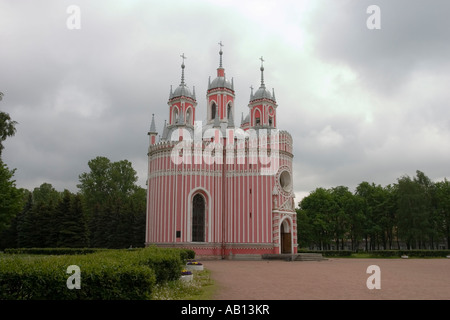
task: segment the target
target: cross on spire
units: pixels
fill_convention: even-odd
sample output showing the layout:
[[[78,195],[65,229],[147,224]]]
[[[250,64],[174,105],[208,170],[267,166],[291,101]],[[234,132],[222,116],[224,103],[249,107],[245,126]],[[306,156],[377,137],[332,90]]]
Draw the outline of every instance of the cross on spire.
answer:
[[[181,55],[179,56],[182,57],[183,60],[182,63],[181,67],[182,69],[181,84],[184,85],[184,70],[185,66],[184,64],[184,60],[188,58],[184,55],[184,53]]]
[[[184,64],[184,60],[188,58],[184,55],[184,53],[181,55],[179,56],[182,57],[183,61],[183,65]]]
[[[261,68],[260,66],[261,74],[261,87],[265,87],[264,81],[264,77],[263,75],[264,69],[263,64],[264,60],[262,56],[260,57],[261,63]]]
[[[222,55],[223,53],[222,48],[224,45],[223,46],[222,41],[221,41],[218,43],[220,47],[219,55],[220,53],[220,61],[219,68],[222,68]]]

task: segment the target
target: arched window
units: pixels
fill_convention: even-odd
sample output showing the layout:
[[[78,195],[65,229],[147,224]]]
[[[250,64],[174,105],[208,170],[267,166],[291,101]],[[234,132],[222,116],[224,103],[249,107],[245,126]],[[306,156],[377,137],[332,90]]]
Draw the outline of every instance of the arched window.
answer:
[[[193,198],[193,202],[192,227],[192,242],[205,242],[205,205],[206,207],[205,198],[201,194],[197,193]]]
[[[217,107],[215,103],[213,102],[211,106],[211,120],[214,120],[216,116],[216,109]]]
[[[175,106],[173,106],[172,117],[172,122],[173,124],[178,123],[178,108]]]
[[[228,104],[227,111],[227,115],[229,121],[231,118],[231,112],[232,108],[231,104]]]
[[[255,126],[257,126],[261,125],[260,112],[261,111],[257,110],[255,112]]]
[[[186,124],[187,124],[191,125],[192,123],[192,108],[189,107],[186,113]]]
[[[273,127],[273,118],[271,117],[269,117],[269,126],[272,127]]]

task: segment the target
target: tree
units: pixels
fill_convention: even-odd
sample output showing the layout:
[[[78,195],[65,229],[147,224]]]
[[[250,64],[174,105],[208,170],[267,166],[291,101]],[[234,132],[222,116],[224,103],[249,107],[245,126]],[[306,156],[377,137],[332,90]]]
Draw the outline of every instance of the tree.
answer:
[[[329,249],[333,235],[333,230],[330,217],[334,209],[334,203],[330,191],[323,188],[317,188],[300,202],[300,212],[308,218],[304,218],[312,224],[307,232],[311,234],[310,242],[315,244],[321,249]],[[301,235],[302,231],[299,227],[298,233]]]
[[[28,213],[31,211],[33,203],[32,193],[27,190],[26,193],[26,199],[25,204],[20,213],[15,217],[16,223],[16,232],[15,237],[16,247],[26,247],[25,243],[28,243],[28,229],[33,227],[27,225],[27,221]]]
[[[363,202],[363,211],[365,216],[364,223],[365,244],[366,250],[371,250],[380,249],[380,245],[385,249],[392,244],[393,222],[394,217],[392,211],[392,188],[389,186],[384,188],[380,185],[371,184],[365,181],[357,186],[355,194],[361,198]]]
[[[364,235],[364,228],[366,221],[366,217],[364,214],[364,202],[363,198],[355,194],[356,195],[352,195],[351,199],[347,205],[348,211],[349,237],[351,242],[351,251],[358,251],[359,247]]]
[[[308,215],[306,210],[301,208],[301,201],[299,204],[300,208],[296,209],[297,225],[297,242],[299,247],[306,248],[310,247],[314,245],[314,236],[312,228],[312,218]]]
[[[147,196],[146,189],[141,187],[137,187],[133,194],[130,197],[130,212],[132,212],[131,218],[131,222],[132,236],[131,243],[133,247],[138,247],[142,246],[145,242],[145,232],[146,218]]]
[[[139,234],[138,238],[142,240],[141,245],[143,245],[145,233],[145,223],[138,229],[134,224],[136,220],[142,221],[142,213],[145,219],[145,202],[142,206],[142,199],[146,200],[145,193],[136,185],[137,179],[136,171],[132,167],[131,161],[123,160],[112,163],[107,157],[97,157],[87,162],[91,172],[80,173],[78,187],[84,199],[84,205],[89,218],[90,245],[96,247],[118,248],[125,247],[136,244],[134,231],[139,229]],[[140,218],[135,218],[136,214]],[[139,199],[138,203],[134,202]]]
[[[16,131],[16,126],[17,122],[12,120],[11,119],[9,114],[4,112],[0,112],[0,157],[1,159],[1,155],[4,148],[3,143],[6,139],[7,138],[15,135]],[[0,102],[2,99],[3,94],[0,91]]]
[[[357,201],[354,195],[349,191],[347,187],[343,186],[338,186],[330,190],[334,205],[331,216],[334,233],[335,242],[338,250],[343,249],[349,233],[350,229],[350,217],[355,216],[359,210]]]
[[[57,242],[57,247],[88,247],[88,231],[86,218],[83,211],[81,197],[80,195],[74,195],[67,190],[64,190],[63,195],[59,203],[56,211],[60,221],[59,226]]]
[[[33,203],[34,205],[45,204],[51,207],[51,208],[55,208],[59,201],[61,197],[61,194],[49,183],[42,183],[39,187],[35,188],[34,189],[32,193],[33,199]]]
[[[435,191],[434,195],[435,203],[434,201],[435,207],[434,207],[436,219],[436,225],[434,226],[439,233],[446,240],[447,248],[450,248],[450,182],[446,179],[443,181],[435,183]]]
[[[429,215],[427,214],[428,206],[428,199],[422,185],[408,176],[405,176],[398,179],[398,223],[399,235],[406,243],[408,249],[421,248],[427,236],[429,228]]]
[[[79,177],[80,184],[77,185],[83,195],[83,198],[91,215],[97,206],[101,207],[105,206],[111,193],[110,186],[110,172],[111,164],[110,160],[105,157],[97,157],[88,162],[90,172],[86,173],[82,173]]]
[[[384,206],[384,228],[386,233],[387,239],[387,243],[388,247],[384,246],[385,249],[392,249],[395,236],[394,235],[396,229],[397,231],[397,190],[394,186],[390,184],[383,188],[385,197]]]
[[[14,174],[15,170],[9,170],[7,166],[0,160],[0,233],[8,227],[12,219],[20,211],[23,205],[23,190],[16,188],[15,181],[12,179]]]
[[[17,246],[22,247],[56,247],[57,241],[57,232],[59,225],[58,217],[54,212],[60,198],[59,192],[55,190],[51,184],[44,183],[39,187],[35,188],[32,192],[27,191],[27,198],[24,206],[16,218],[16,238]]]

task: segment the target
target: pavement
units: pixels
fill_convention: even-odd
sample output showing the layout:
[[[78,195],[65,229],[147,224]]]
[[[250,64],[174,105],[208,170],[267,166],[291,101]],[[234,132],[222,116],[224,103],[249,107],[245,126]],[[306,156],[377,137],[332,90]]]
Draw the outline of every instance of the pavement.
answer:
[[[272,260],[250,261],[220,260],[202,260],[203,266],[211,272],[211,277],[219,288],[212,299],[219,300],[450,300],[450,259],[360,259],[330,258],[323,261],[288,261]]]

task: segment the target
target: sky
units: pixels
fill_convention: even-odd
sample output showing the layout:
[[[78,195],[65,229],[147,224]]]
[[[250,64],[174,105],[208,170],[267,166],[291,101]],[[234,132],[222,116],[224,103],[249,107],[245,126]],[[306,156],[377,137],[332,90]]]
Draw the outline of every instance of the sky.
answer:
[[[203,0],[181,1],[98,0],[94,1],[64,0],[0,0],[0,92],[4,93],[0,108],[18,122],[16,135],[6,140],[2,158],[10,169],[16,168],[15,177],[17,187],[31,189],[50,182],[57,190],[77,191],[78,175],[89,170],[87,161],[103,155],[112,161],[129,160],[137,172],[139,185],[146,187],[148,133],[153,113],[159,134],[169,114],[167,103],[171,86],[179,86],[181,74],[181,54],[186,54],[185,82],[191,88],[195,86],[197,98],[197,119],[206,119],[206,93],[209,76],[214,80],[219,62],[219,40],[223,43],[223,64],[227,77],[234,79],[236,124],[248,113],[250,86],[260,87],[260,56],[264,57],[264,81],[270,91],[274,87],[278,106],[278,129],[289,131],[294,141],[293,179],[296,202],[318,187],[329,188],[346,185],[352,192],[363,181],[383,185],[393,184],[403,175],[415,176],[418,169],[435,182],[450,177],[450,18],[450,2],[445,0],[370,0],[222,1]],[[378,14],[368,9],[372,4],[379,8]],[[368,20],[380,28],[368,28]]]

